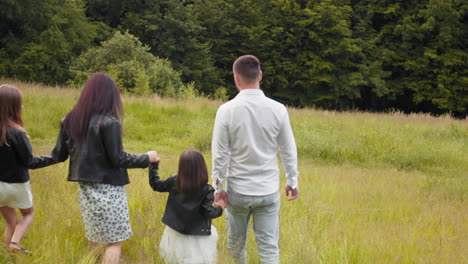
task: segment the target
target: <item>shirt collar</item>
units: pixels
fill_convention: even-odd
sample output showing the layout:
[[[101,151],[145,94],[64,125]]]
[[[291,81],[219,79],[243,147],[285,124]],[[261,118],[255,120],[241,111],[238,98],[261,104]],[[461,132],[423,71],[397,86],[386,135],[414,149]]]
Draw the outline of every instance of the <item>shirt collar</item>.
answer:
[[[260,89],[245,89],[240,91],[236,97],[253,96],[265,96],[262,90]]]

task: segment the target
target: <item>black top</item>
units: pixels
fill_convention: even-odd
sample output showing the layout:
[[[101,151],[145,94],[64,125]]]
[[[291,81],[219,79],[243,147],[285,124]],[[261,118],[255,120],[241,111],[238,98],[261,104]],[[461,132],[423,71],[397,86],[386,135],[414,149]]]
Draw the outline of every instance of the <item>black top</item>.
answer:
[[[52,157],[50,156],[33,157],[32,153],[32,149],[27,135],[23,132],[11,127],[8,127],[6,137],[8,145],[0,146],[0,181],[8,183],[23,183],[29,181],[30,177],[29,176],[28,169],[32,169],[41,168],[56,163]]]
[[[58,162],[64,162],[70,155],[70,160],[68,177],[68,181],[72,181],[101,183],[121,186],[129,183],[128,174],[126,168],[145,168],[149,166],[149,156],[146,154],[135,155],[124,152],[122,144],[121,125],[119,120],[109,115],[95,115],[91,118],[86,138],[81,141],[75,141],[67,135],[63,127],[63,121],[56,145],[51,154],[54,159]]]
[[[160,180],[158,173],[158,164],[151,164],[149,171],[149,182],[153,190],[160,192],[170,192],[162,220],[163,223],[182,234],[189,235],[211,235],[211,220],[222,215],[223,209],[219,206],[213,206],[214,198],[214,188],[208,184],[197,190],[192,192],[178,192],[176,186],[176,175],[170,177],[166,180]]]

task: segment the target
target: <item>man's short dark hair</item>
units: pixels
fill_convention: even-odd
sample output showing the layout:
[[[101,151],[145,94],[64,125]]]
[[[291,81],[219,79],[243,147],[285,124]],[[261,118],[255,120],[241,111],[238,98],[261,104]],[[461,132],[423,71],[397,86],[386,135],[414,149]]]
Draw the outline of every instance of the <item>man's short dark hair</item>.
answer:
[[[240,76],[243,81],[247,83],[253,83],[257,80],[259,76],[261,71],[260,62],[258,58],[252,55],[245,55],[241,56],[235,61],[233,65],[233,72]]]

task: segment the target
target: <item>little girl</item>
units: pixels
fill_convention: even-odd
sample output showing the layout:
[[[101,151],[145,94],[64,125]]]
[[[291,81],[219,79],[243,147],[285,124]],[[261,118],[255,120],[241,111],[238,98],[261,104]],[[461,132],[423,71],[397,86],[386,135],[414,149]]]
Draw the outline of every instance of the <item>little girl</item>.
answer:
[[[21,239],[31,224],[33,219],[34,213],[31,190],[29,182],[29,177],[28,168],[32,169],[44,167],[55,163],[51,156],[33,157],[31,148],[26,131],[23,127],[23,122],[21,117],[22,103],[22,96],[20,91],[15,87],[8,85],[1,85],[0,88],[0,211],[6,222],[3,240],[9,250],[22,252],[28,254],[32,252],[22,247],[19,243]],[[18,222],[16,211],[16,207],[20,211],[22,218]]]
[[[221,201],[213,207],[214,195],[214,190],[212,186],[208,184],[208,174],[206,164],[203,155],[196,149],[191,148],[184,151],[181,155],[179,161],[178,173],[166,180],[160,180],[158,173],[158,163],[151,164],[149,171],[149,182],[153,190],[160,192],[169,192],[168,199],[162,221],[166,226],[160,244],[160,253],[166,263],[216,263],[217,254],[216,247],[218,236],[216,229],[211,224],[211,220],[222,215],[222,211],[228,204],[223,201]]]

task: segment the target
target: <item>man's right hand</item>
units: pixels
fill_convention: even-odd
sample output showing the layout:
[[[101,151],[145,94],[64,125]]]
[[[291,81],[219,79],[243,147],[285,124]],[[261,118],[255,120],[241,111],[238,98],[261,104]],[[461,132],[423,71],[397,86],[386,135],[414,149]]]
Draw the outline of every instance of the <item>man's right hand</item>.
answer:
[[[222,199],[218,199],[218,200],[214,202],[215,207],[216,206],[219,206],[223,208],[221,209],[223,209],[227,208],[229,204],[227,200]]]
[[[225,204],[229,205],[229,201],[228,199],[227,192],[223,190],[219,192],[215,192],[214,195],[215,200],[215,204],[222,200]]]

